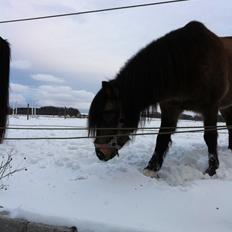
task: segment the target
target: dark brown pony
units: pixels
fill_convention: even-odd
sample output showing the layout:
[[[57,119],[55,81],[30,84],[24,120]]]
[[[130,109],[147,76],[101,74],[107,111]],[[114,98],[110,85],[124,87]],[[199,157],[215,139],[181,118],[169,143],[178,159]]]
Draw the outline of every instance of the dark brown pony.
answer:
[[[9,74],[10,54],[10,48],[8,42],[0,37],[0,142],[2,142],[4,138],[5,132],[5,128],[7,121],[8,108],[9,94]]]
[[[220,38],[208,29],[201,23],[193,21],[181,28],[171,32],[147,45],[128,61],[113,80],[102,83],[102,87],[93,100],[90,108],[88,125],[90,135],[98,137],[94,141],[96,153],[99,159],[107,161],[115,156],[120,148],[129,140],[129,135],[135,130],[125,128],[137,128],[142,115],[148,116],[156,110],[157,103],[160,105],[161,113],[161,124],[158,137],[157,135],[156,146],[152,157],[143,173],[148,176],[155,176],[161,167],[171,139],[171,135],[175,130],[179,115],[185,110],[190,110],[202,114],[205,128],[204,139],[208,147],[209,159],[209,165],[206,171],[210,176],[214,175],[219,165],[217,149],[217,129],[216,129],[218,110],[220,109],[228,125],[232,125],[232,54],[230,44],[231,38]],[[232,130],[230,129],[229,149],[232,149]]]

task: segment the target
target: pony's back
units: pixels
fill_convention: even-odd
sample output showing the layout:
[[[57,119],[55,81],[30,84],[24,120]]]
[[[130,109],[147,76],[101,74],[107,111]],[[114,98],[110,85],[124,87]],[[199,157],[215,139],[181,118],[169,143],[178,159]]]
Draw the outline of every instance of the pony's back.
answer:
[[[231,69],[232,69],[232,37],[221,37],[221,40],[227,53],[229,57],[229,61]]]

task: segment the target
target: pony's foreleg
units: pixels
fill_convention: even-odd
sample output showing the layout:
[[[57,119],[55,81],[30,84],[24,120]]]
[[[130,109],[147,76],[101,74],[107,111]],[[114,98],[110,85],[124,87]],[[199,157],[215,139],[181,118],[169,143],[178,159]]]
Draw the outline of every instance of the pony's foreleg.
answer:
[[[228,107],[230,108],[222,109],[220,111],[226,123],[228,130],[229,137],[228,140],[228,148],[232,150],[232,107]]]
[[[212,109],[203,114],[204,120],[204,124],[205,130],[204,135],[204,139],[208,147],[209,160],[208,162],[209,166],[205,172],[211,176],[213,176],[215,173],[216,175],[216,170],[219,166],[219,163],[217,149],[217,137],[218,135],[216,126],[217,122],[217,118],[218,110],[219,109],[216,108]]]
[[[160,132],[158,133],[169,133],[167,134],[160,134],[157,137],[156,146],[155,151],[147,166],[144,170],[144,175],[152,177],[158,177],[157,172],[161,169],[165,155],[168,151],[169,145],[171,141],[171,131],[168,132],[164,130],[160,130]]]
[[[174,109],[166,111],[161,109],[162,110],[161,119],[161,125],[158,136],[157,137],[156,143],[156,147],[152,157],[149,162],[147,166],[144,170],[144,175],[152,177],[158,177],[157,172],[161,169],[165,155],[168,151],[169,145],[171,142],[171,135],[175,130],[178,118],[179,115],[181,111],[175,110]]]

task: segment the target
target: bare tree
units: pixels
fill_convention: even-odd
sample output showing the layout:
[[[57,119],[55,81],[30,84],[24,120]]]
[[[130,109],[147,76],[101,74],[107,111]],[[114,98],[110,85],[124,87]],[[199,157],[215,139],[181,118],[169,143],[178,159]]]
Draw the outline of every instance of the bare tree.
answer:
[[[26,171],[28,169],[23,168],[19,168],[13,169],[12,164],[12,159],[13,161],[12,155],[12,151],[11,153],[5,156],[1,156],[0,167],[0,190],[7,189],[7,185],[3,183],[3,179],[9,178],[11,176],[17,172],[24,170]]]

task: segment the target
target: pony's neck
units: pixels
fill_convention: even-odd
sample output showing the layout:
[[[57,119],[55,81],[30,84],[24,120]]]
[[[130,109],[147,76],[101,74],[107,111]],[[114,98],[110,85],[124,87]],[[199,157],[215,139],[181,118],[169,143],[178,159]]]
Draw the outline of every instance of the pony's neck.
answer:
[[[169,52],[166,48],[162,41],[158,40],[154,41],[146,47],[141,50],[126,63],[119,72],[114,80],[113,80],[117,86],[119,90],[120,96],[125,105],[132,110],[141,112],[150,106],[155,105],[159,102],[166,99],[172,84],[167,81],[169,75],[172,70],[171,63],[169,66],[170,70],[168,71],[165,65],[166,58],[170,58]]]

